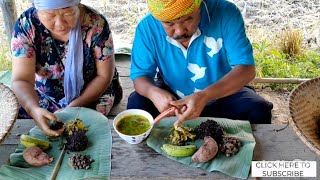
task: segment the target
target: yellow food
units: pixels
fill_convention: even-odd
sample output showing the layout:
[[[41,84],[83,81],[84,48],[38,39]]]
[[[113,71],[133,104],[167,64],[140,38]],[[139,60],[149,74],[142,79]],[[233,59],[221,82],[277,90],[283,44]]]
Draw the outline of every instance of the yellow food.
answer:
[[[139,115],[129,115],[122,117],[117,123],[116,125],[116,129],[121,133],[127,135],[137,135],[142,134],[149,130],[151,126],[151,125],[149,121],[146,117]]]
[[[46,150],[50,148],[51,147],[50,143],[41,139],[36,138],[28,135],[22,134],[24,135],[21,135],[20,139],[20,143],[26,147],[30,147],[34,146],[38,147],[43,150]]]
[[[192,129],[187,127],[184,127],[180,125],[181,126],[175,126],[172,130],[171,128],[172,133],[169,137],[168,139],[172,144],[179,145],[183,145],[186,141],[190,140],[194,140],[196,137],[196,135],[191,133]]]
[[[65,135],[71,135],[75,132],[80,131],[85,131],[83,132],[87,131],[87,127],[85,125],[82,121],[81,119],[77,118],[76,119],[68,122],[64,124],[65,130],[63,131],[67,134]]]

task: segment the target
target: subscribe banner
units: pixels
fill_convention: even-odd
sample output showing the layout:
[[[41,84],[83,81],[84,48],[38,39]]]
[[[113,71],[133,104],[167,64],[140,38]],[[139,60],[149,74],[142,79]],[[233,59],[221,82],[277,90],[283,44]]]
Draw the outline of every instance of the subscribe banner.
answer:
[[[317,177],[317,162],[315,161],[252,161],[252,177]]]

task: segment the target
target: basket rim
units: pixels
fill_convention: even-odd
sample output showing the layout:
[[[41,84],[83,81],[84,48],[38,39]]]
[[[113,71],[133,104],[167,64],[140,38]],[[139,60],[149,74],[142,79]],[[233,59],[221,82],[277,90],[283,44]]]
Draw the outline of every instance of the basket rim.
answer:
[[[8,124],[4,127],[4,132],[1,132],[0,135],[0,144],[5,141],[5,140],[9,135],[15,123],[18,116],[19,110],[18,100],[16,96],[12,90],[7,86],[2,83],[0,83],[0,87],[1,91],[0,93],[4,93],[2,92],[8,93],[6,94],[10,96],[10,99],[12,103],[13,108],[12,109],[12,113],[11,117],[5,120]]]
[[[296,120],[294,116],[292,104],[293,104],[293,100],[296,94],[297,94],[302,91],[310,85],[312,84],[319,83],[320,85],[320,77],[315,77],[317,78],[314,78],[299,84],[299,85],[292,90],[289,96],[288,107],[289,107],[290,117],[289,122],[293,129],[301,140],[314,152],[318,155],[320,155],[320,148],[317,148],[313,142],[309,141],[309,140],[302,132],[298,127],[295,122],[296,122]]]

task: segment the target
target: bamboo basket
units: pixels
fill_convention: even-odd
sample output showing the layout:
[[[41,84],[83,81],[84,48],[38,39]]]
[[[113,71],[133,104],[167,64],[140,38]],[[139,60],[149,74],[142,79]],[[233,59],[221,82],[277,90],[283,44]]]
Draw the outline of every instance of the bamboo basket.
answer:
[[[9,87],[6,86],[1,83],[0,84],[0,143],[2,143],[9,134],[9,133],[13,126],[17,118],[19,110],[18,102],[16,97]]]
[[[320,77],[312,79],[302,83],[292,91],[289,97],[289,106],[291,118],[290,123],[293,129],[304,143],[313,151],[318,155],[320,155],[320,137],[316,134],[319,129],[318,124],[320,124]]]

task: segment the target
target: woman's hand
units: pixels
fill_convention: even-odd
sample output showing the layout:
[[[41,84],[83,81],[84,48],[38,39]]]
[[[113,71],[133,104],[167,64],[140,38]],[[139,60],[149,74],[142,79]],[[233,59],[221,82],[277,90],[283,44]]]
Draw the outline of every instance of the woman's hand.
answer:
[[[63,132],[64,129],[63,128],[55,131],[50,129],[49,127],[50,125],[50,121],[58,121],[58,118],[52,113],[40,107],[35,107],[37,108],[33,108],[30,113],[31,117],[33,117],[34,120],[37,125],[46,135],[51,136],[60,136]]]
[[[34,120],[37,125],[46,135],[51,136],[57,136],[61,135],[63,130],[54,131],[49,128],[49,120],[54,120],[52,121],[58,120],[56,116],[50,112],[44,109],[39,106],[39,100],[35,90],[34,91],[35,77],[35,67],[36,61],[35,57],[29,58],[18,58],[14,57],[12,63],[12,89],[18,99],[20,104],[26,111]]]

